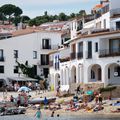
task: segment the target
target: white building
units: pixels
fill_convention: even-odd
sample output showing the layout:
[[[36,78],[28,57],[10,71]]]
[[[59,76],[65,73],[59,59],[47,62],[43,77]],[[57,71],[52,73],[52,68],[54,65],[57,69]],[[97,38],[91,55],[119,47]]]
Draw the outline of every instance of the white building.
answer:
[[[49,70],[49,57],[48,53],[53,50],[58,49],[61,44],[63,37],[64,32],[46,31],[39,31],[26,29],[24,30],[20,30],[13,33],[13,37],[0,40],[0,79],[6,78],[9,77],[15,77],[24,76],[18,67],[18,63],[17,65],[16,60],[20,63],[25,64],[25,63],[29,65],[34,67],[34,75],[38,75],[44,77],[44,78],[48,78]]]
[[[120,1],[114,0],[106,1],[104,0],[104,1],[100,7],[96,12],[99,12],[94,15],[96,15],[101,11],[100,15],[95,18],[91,17],[93,16],[89,16],[91,20],[85,23],[83,18],[73,20],[72,24],[71,25],[71,39],[65,44],[68,44],[68,47],[55,53],[51,54],[51,56],[53,56],[57,53],[58,54],[59,52],[60,60],[60,68],[57,74],[55,73],[53,69],[50,73],[55,77],[52,78],[54,85],[55,89],[58,81],[58,79],[56,76],[58,73],[61,85],[68,85],[72,88],[72,87],[75,88],[77,84],[89,84],[93,85],[96,84],[100,86],[105,86],[110,84],[115,85],[116,85],[120,84],[120,32],[119,30],[120,26],[119,22],[120,18],[120,10],[119,12]]]

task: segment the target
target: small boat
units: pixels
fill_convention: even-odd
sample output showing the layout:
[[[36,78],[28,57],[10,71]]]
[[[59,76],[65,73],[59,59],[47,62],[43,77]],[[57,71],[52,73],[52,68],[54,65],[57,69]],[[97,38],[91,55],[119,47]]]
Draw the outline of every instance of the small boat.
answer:
[[[44,102],[45,98],[35,98],[33,99],[28,101],[28,104],[44,104]],[[47,100],[48,100],[48,104],[52,102],[55,102],[56,98],[54,97],[48,97]]]

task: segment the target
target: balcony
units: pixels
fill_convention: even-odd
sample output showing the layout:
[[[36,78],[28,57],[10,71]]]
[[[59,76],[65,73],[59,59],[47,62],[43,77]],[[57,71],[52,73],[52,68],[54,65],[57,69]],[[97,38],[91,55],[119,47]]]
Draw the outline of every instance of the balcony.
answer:
[[[49,45],[47,46],[42,46],[41,49],[46,50],[56,50],[60,47],[57,45]]]
[[[60,61],[61,63],[70,61],[70,57],[65,57],[67,58],[61,58]]]
[[[120,8],[118,8],[110,10],[110,16],[113,17],[118,17],[116,16],[120,15]]]
[[[0,62],[4,62],[5,61],[4,57],[0,57]]]
[[[114,49],[109,49],[99,50],[99,56],[100,58],[105,57],[109,57],[120,56],[120,48],[116,48]]]
[[[59,58],[60,62],[65,62],[70,61],[70,48],[68,47],[65,48],[60,51],[60,60]]]
[[[74,52],[70,54],[71,58],[71,60],[77,59],[76,58],[76,53]]]
[[[80,59],[84,58],[83,57],[83,52],[78,52],[77,54],[77,58]]]

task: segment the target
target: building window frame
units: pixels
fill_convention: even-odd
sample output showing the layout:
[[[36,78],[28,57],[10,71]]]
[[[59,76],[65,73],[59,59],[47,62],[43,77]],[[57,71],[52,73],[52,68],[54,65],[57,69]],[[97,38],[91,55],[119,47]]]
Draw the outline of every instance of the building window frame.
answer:
[[[0,73],[4,73],[4,66],[2,65],[0,65]]]
[[[37,51],[33,51],[33,59],[37,59]]]
[[[95,52],[98,52],[98,42],[96,42],[95,45]]]
[[[14,58],[18,58],[18,50],[14,50]]]
[[[19,73],[19,67],[18,66],[14,66],[14,73]]]

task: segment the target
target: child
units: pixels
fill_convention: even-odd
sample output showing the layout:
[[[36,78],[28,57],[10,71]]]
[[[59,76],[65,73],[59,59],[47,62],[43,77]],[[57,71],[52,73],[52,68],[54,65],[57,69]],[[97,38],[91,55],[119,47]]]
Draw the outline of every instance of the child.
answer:
[[[35,115],[35,117],[39,120],[41,120],[42,116],[40,109],[39,107]]]

